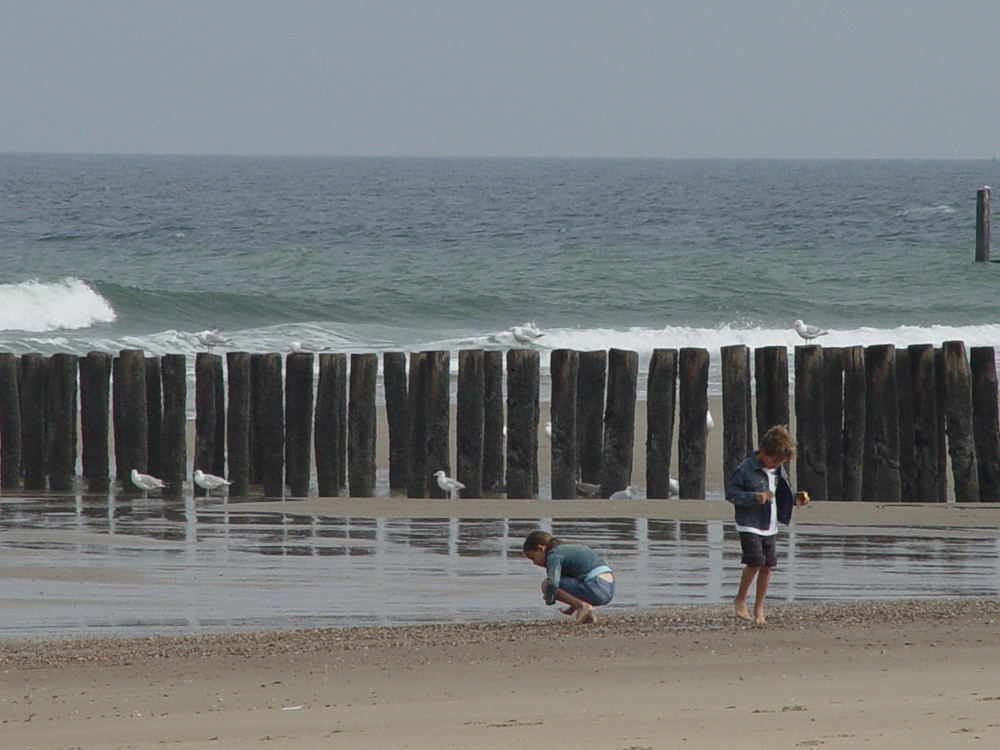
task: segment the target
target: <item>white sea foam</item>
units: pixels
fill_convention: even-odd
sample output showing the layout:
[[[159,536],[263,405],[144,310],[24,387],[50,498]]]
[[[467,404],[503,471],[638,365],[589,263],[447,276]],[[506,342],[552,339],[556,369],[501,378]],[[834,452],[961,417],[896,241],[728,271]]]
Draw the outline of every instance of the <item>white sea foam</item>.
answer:
[[[38,333],[51,331],[80,329],[115,320],[116,314],[110,303],[96,291],[78,278],[69,277],[54,281],[44,282],[32,280],[11,284],[0,284],[0,330],[11,331],[18,330]]]

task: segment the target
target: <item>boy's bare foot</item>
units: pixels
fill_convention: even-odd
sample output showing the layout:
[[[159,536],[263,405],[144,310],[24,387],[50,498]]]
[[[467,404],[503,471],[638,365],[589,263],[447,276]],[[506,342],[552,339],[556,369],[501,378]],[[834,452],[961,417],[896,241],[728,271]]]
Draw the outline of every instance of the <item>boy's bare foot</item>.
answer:
[[[742,620],[749,621],[752,619],[748,609],[747,604],[745,599],[736,598],[734,601],[735,615]]]
[[[588,603],[584,603],[576,610],[576,621],[578,624],[597,623],[594,607]]]
[[[763,608],[759,608],[755,607],[753,620],[755,625],[766,625],[767,623],[765,615]]]

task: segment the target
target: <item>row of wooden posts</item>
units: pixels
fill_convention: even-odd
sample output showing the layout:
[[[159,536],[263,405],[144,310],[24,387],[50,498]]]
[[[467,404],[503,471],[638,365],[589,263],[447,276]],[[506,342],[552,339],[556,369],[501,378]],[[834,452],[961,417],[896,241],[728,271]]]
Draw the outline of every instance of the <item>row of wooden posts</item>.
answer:
[[[847,347],[796,346],[793,354],[797,484],[818,499],[946,501],[949,458],[956,501],[1000,501],[1000,438],[994,349],[951,341],[936,349],[932,345]],[[225,378],[220,354],[196,354],[194,468],[230,478],[232,495],[248,495],[255,484],[269,497],[308,495],[314,456],[319,496],[374,496],[376,480],[376,382],[379,362],[376,354],[319,354],[317,381],[315,355],[228,352]],[[95,351],[85,356],[0,353],[0,482],[3,488],[70,490],[74,488],[79,426],[83,479],[88,491],[106,491],[110,485],[110,449],[113,444],[115,475],[127,492],[132,468],[161,477],[169,485],[164,494],[180,494],[187,476],[187,359],[179,353],[147,358],[141,350],[123,350],[116,356]],[[455,473],[469,498],[505,492],[508,498],[532,498],[539,494],[538,457],[540,358],[536,349],[458,351]],[[619,349],[581,352],[563,349],[551,351],[551,493],[554,498],[577,497],[582,485],[599,485],[602,497],[637,482],[632,475],[638,371],[638,353]],[[450,455],[450,352],[383,353],[382,370],[387,421],[390,488],[413,497],[443,497],[432,473],[440,469],[453,476]],[[680,496],[705,497],[709,352],[703,348],[654,349],[648,369],[645,490],[648,498],[668,498],[675,415]],[[791,422],[788,350],[782,346],[756,348],[737,345],[721,348],[724,473],[742,460],[769,426]]]

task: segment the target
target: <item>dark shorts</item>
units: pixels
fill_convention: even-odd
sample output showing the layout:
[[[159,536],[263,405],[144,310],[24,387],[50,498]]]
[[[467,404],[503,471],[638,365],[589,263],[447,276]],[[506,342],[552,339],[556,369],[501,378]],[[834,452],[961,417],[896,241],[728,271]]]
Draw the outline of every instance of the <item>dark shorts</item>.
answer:
[[[772,568],[777,566],[776,545],[776,535],[765,536],[748,532],[739,532],[740,541],[742,550],[742,564],[757,567],[765,567]]]

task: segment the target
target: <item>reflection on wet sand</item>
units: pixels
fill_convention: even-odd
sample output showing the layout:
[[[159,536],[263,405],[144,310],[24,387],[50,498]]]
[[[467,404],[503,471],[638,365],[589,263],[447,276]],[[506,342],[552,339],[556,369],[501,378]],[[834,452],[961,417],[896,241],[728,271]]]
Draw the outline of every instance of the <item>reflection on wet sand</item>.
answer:
[[[738,544],[730,524],[721,521],[638,518],[504,518],[494,519],[323,517],[274,512],[244,512],[235,504],[79,495],[62,497],[3,499],[0,521],[0,636],[127,634],[535,618],[547,615],[537,600],[538,571],[521,557],[521,540],[537,527],[602,550],[614,564],[618,585],[614,607],[649,607],[720,602],[731,595],[740,570]],[[781,566],[772,579],[771,596],[776,600],[832,600],[997,595],[1000,591],[1000,540],[993,532],[959,529],[800,524],[781,534],[779,545]]]

